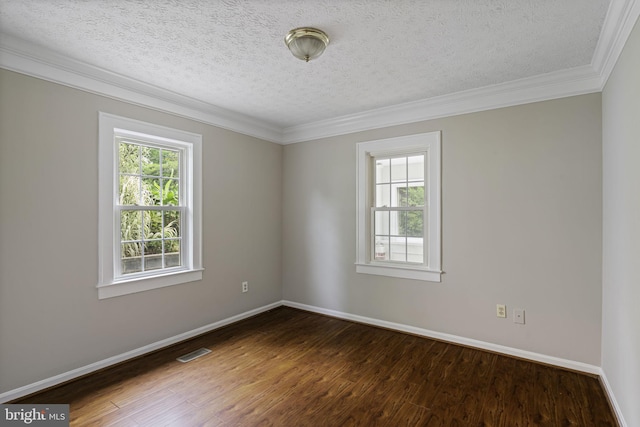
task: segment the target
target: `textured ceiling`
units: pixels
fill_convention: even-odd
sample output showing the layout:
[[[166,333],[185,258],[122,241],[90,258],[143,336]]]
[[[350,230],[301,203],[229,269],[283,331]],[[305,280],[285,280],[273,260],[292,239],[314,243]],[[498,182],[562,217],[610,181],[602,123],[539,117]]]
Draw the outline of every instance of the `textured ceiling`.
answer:
[[[242,113],[282,127],[292,126],[514,80],[590,64],[610,0],[208,0],[0,0],[0,31],[82,62],[226,109]],[[309,63],[295,59],[285,47],[283,38],[290,29],[299,26],[315,26],[327,32],[331,41],[323,56]]]

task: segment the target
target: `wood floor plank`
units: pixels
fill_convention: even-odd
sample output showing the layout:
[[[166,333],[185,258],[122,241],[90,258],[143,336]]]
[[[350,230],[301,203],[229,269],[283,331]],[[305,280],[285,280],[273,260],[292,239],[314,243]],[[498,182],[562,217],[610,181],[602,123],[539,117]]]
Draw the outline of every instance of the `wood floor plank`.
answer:
[[[435,399],[441,392],[441,387],[445,386],[442,392],[447,393],[454,390],[448,390],[446,384],[449,377],[454,373],[457,368],[456,364],[461,355],[463,348],[445,343],[443,352],[438,355],[437,364],[425,364],[425,371],[419,371],[424,376],[418,384],[420,388],[410,401],[411,403],[422,406],[429,409],[433,408],[433,403]]]
[[[257,420],[248,419],[239,424],[251,426],[254,421],[256,425],[266,425],[283,426],[292,425],[292,419],[295,426],[319,426],[318,420],[324,420],[329,416],[335,416],[331,408],[333,404],[354,393],[354,384],[344,379],[324,377],[322,381],[315,381],[307,383],[304,387],[298,388],[293,398],[284,400],[268,410]]]
[[[122,424],[137,425],[138,423],[133,420],[132,416],[139,413],[150,410],[154,411],[156,407],[162,407],[168,405],[171,399],[175,399],[175,395],[171,392],[160,388],[149,393],[141,393],[140,398],[123,406],[119,406],[117,410],[106,413],[94,412],[94,417],[87,420],[88,423],[96,425],[107,426],[113,425],[117,426]]]
[[[459,419],[463,419],[468,425],[468,418],[476,412],[481,403],[476,401],[482,398],[471,393],[471,383],[476,384],[477,376],[472,382],[468,379],[481,374],[475,371],[475,368],[481,364],[481,359],[484,353],[462,347],[455,361],[455,368],[447,375],[442,377],[443,382],[440,384],[432,384],[431,391],[435,391],[435,394],[431,394],[428,398],[424,394],[422,398],[427,399],[423,404],[439,417],[447,420],[452,423],[456,423]]]
[[[423,384],[430,381],[432,373],[437,370],[437,367],[446,351],[449,345],[442,342],[413,337],[414,341],[408,346],[408,350],[396,366],[402,373],[400,380],[412,382],[418,384]]]
[[[367,426],[390,425],[396,425],[394,421],[399,411],[401,411],[404,405],[417,390],[418,386],[415,384],[407,382],[399,382],[391,375],[373,382],[369,381],[361,381],[360,383],[365,394],[356,404],[351,407],[349,411],[345,411],[345,416],[340,425],[362,425]]]
[[[576,426],[617,426],[601,384],[592,376],[516,359],[505,356],[284,307],[280,307],[178,344],[18,401],[13,403],[70,403],[70,426],[207,426],[226,427],[287,426]],[[188,363],[177,362],[175,358],[202,347],[213,351]]]
[[[493,372],[489,381],[489,385],[484,400],[482,410],[479,417],[478,426],[507,426],[508,409],[508,402],[510,398],[510,389],[512,381],[511,375],[516,365],[517,360],[503,356],[496,356],[496,360],[494,364]]]
[[[449,418],[453,424],[466,425],[474,425],[479,419],[479,415],[482,409],[483,404],[490,386],[491,376],[494,366],[496,355],[486,352],[480,352],[475,350],[471,353],[472,357],[468,362],[466,368],[467,379],[464,378],[464,374],[459,378],[458,395],[456,405]],[[460,369],[459,374],[463,373],[466,369]],[[469,376],[475,379],[472,381],[468,380]]]
[[[429,421],[431,418],[431,411],[428,409],[418,405],[415,405],[407,401],[406,401],[393,417],[392,417],[388,426],[427,426]]]
[[[610,412],[608,400],[604,392],[603,387],[598,378],[586,376],[581,376],[580,381],[582,385],[581,389],[586,390],[587,398],[587,410],[585,414],[585,421],[590,424],[600,426],[613,426],[617,425],[617,420],[612,420],[609,414]]]
[[[522,425],[533,425],[534,414],[533,403],[535,397],[533,383],[535,368],[534,364],[517,359],[515,365],[511,373],[511,384],[507,396],[503,397],[507,405],[507,425],[521,426]]]
[[[170,412],[181,405],[185,404],[185,399],[181,395],[171,394],[163,398],[149,402],[147,405],[134,407],[130,410],[125,409],[121,409],[113,415],[117,415],[121,410],[123,414],[127,414],[127,419],[133,420],[140,425],[146,425],[152,420],[165,413]],[[104,418],[112,418],[108,416]]]
[[[579,389],[578,374],[571,372],[562,371],[558,373],[558,388],[557,395],[556,418],[558,424],[564,426],[578,426],[587,425],[583,413],[589,409],[585,407],[584,391]]]
[[[533,388],[532,393],[532,419],[535,425],[554,425],[556,422],[556,402],[554,397],[557,395],[557,380],[553,374],[553,368],[541,365],[535,365],[533,377],[531,380]]]
[[[198,412],[198,408],[186,401],[183,401],[169,407],[165,407],[161,410],[154,413],[147,414],[143,420],[140,416],[133,416],[132,418],[140,425],[144,427],[149,427],[172,426],[181,425],[176,420],[188,418],[191,416],[190,415]]]
[[[87,402],[88,399],[84,399],[80,401],[76,400],[70,403],[70,424],[75,425],[88,425],[97,415],[101,416],[118,411],[118,407],[109,401],[102,399],[98,399]]]

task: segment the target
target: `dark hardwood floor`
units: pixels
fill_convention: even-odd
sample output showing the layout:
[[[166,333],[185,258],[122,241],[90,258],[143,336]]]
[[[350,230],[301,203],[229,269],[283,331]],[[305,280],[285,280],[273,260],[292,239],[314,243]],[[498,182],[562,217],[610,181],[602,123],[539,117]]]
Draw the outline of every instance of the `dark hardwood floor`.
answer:
[[[281,307],[188,341],[29,397],[13,403],[70,403],[72,426],[342,426],[617,426],[599,380],[595,377],[460,346],[350,322],[285,307]],[[213,352],[187,363],[176,362],[176,358],[201,347],[209,348]]]

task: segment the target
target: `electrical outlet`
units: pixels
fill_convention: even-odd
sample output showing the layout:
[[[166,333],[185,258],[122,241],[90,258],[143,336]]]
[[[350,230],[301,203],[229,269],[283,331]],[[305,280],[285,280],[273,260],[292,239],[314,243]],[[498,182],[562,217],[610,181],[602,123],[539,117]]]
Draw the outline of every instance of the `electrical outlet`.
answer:
[[[503,304],[497,304],[496,309],[496,314],[498,318],[506,318],[506,306]]]
[[[525,313],[524,309],[514,309],[513,312],[513,319],[514,323],[521,324],[525,324]]]
[[[242,282],[242,292],[244,293],[248,292],[249,288],[249,285],[247,281],[243,281],[245,282]]]

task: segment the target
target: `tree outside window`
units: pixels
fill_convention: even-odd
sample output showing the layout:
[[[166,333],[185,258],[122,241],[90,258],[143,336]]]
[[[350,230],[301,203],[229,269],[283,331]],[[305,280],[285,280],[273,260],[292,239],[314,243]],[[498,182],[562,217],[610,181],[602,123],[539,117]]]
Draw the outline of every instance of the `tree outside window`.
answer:
[[[423,229],[423,217],[422,212],[406,212],[405,215],[400,215],[398,223],[399,234],[409,237],[422,237]],[[398,199],[401,200],[401,206],[424,206],[424,186],[412,186],[408,187],[398,188]]]

